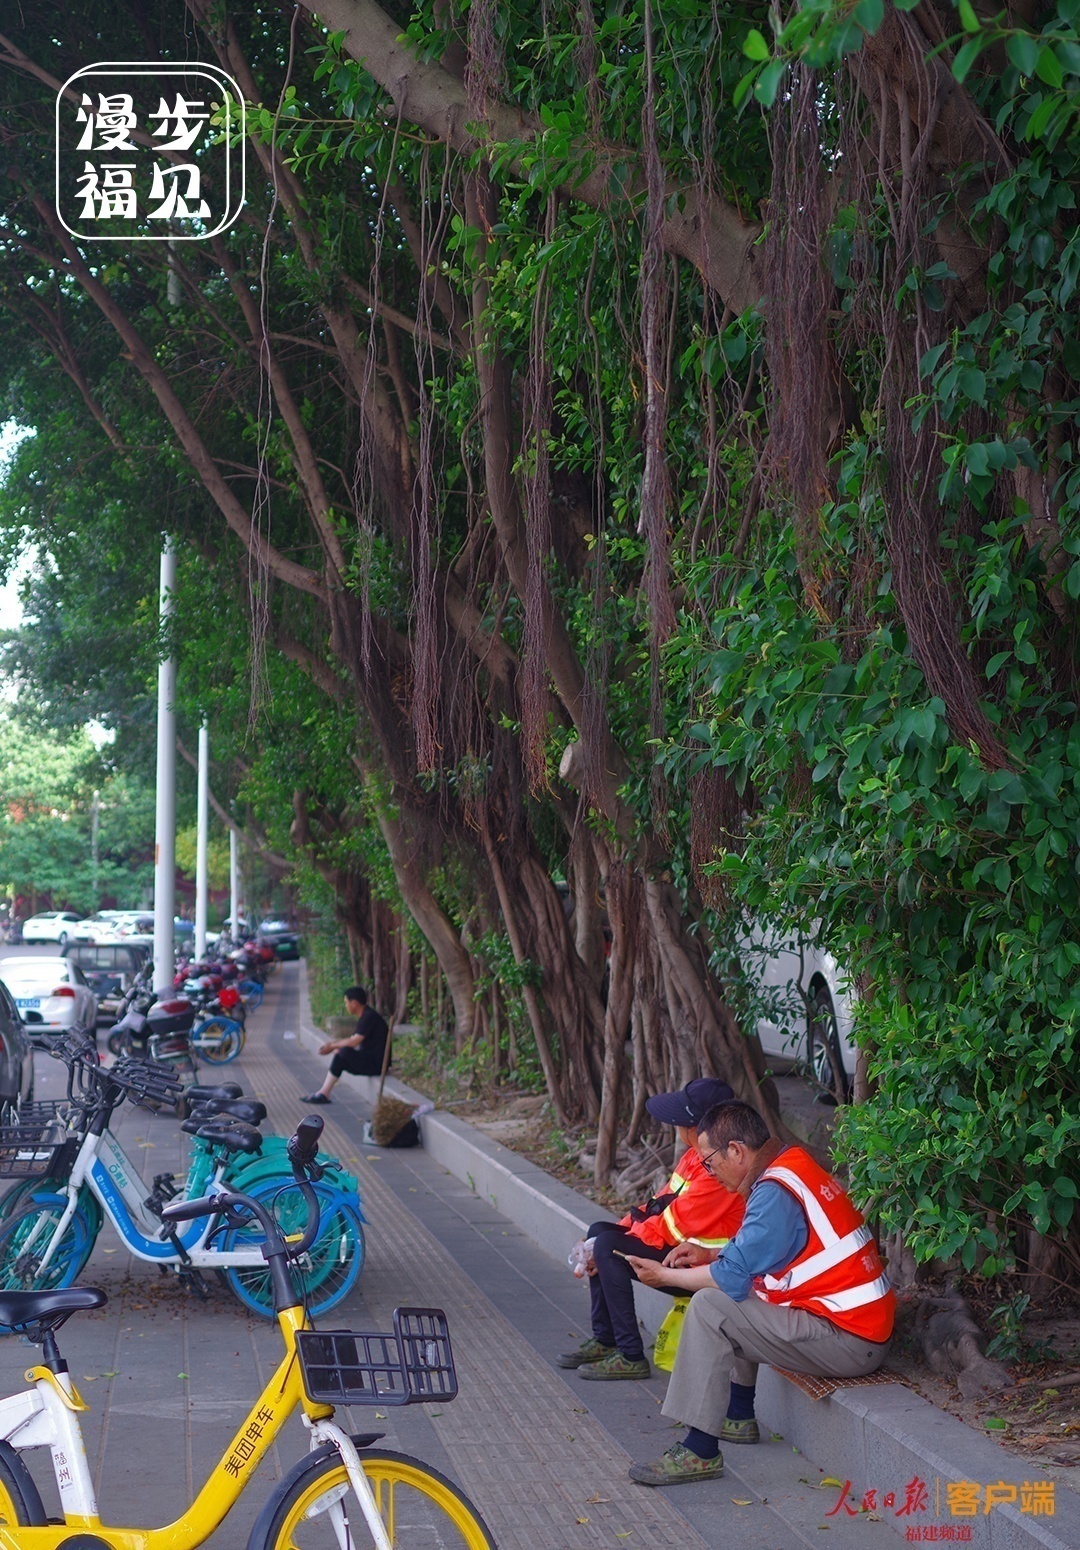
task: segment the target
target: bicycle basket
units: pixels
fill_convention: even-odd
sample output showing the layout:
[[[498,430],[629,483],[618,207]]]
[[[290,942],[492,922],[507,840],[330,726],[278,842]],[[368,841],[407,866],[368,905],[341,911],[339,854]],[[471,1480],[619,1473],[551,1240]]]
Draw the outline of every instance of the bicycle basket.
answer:
[[[305,1389],[312,1402],[340,1405],[400,1405],[453,1399],[458,1391],[446,1316],[442,1309],[402,1308],[394,1310],[394,1333],[330,1331],[305,1331],[296,1336]]]
[[[21,1179],[59,1177],[69,1172],[80,1145],[78,1137],[69,1137],[62,1122],[53,1115],[43,1120],[0,1126],[0,1177]]]

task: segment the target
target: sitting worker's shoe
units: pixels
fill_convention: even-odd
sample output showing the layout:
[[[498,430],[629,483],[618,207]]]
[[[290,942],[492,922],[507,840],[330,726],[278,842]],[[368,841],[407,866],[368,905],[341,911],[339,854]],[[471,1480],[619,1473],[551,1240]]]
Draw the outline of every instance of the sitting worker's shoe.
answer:
[[[615,1347],[602,1344],[593,1336],[586,1340],[574,1351],[563,1353],[556,1357],[556,1365],[561,1368],[572,1369],[597,1362],[616,1353]]]
[[[760,1433],[757,1421],[753,1418],[736,1420],[730,1419],[725,1419],[722,1424],[720,1439],[724,1444],[757,1444],[760,1440]]]
[[[656,1461],[646,1464],[633,1464],[629,1470],[629,1479],[647,1486],[660,1487],[719,1477],[723,1472],[723,1460],[722,1453],[711,1459],[703,1459],[680,1442],[670,1448]]]
[[[651,1368],[648,1359],[630,1360],[617,1350],[584,1368],[579,1375],[584,1379],[601,1381],[608,1380],[621,1380],[646,1379],[651,1377]]]

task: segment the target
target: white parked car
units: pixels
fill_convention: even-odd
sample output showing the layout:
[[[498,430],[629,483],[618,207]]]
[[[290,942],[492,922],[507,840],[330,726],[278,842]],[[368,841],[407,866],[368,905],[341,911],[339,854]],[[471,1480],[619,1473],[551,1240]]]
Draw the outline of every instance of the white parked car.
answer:
[[[75,936],[76,931],[83,921],[83,917],[72,911],[62,911],[36,914],[25,921],[22,927],[23,943],[53,942],[62,947]]]
[[[95,1030],[98,1012],[97,998],[77,965],[63,958],[41,957],[10,957],[0,961],[0,973],[14,1000],[22,1021],[30,1033],[66,1033],[74,1029]]]
[[[756,1028],[765,1054],[777,1069],[802,1069],[826,1096],[840,1103],[849,1099],[855,1070],[856,1048],[852,1039],[853,1013],[857,995],[835,958],[818,944],[788,937],[759,923],[739,946],[743,970],[755,988],[760,1002]]]

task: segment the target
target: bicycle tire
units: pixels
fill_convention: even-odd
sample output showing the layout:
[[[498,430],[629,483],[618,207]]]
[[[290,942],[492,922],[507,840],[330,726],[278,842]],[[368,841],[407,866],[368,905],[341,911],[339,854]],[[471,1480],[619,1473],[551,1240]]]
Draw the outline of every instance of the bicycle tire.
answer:
[[[234,1019],[220,1015],[209,1018],[195,1029],[192,1036],[197,1040],[198,1056],[208,1064],[217,1065],[228,1064],[240,1054],[245,1040],[244,1028]],[[203,1041],[207,1033],[221,1028],[221,1037],[216,1043],[206,1044]]]
[[[262,985],[256,980],[245,980],[238,985],[238,989],[248,1010],[256,1010],[261,1004],[264,993]]]
[[[322,1219],[319,1235],[307,1255],[307,1267],[293,1266],[293,1274],[305,1294],[309,1312],[314,1318],[334,1308],[352,1291],[362,1271],[366,1256],[366,1243],[361,1216],[347,1199],[316,1184],[314,1188],[321,1197]],[[268,1320],[275,1316],[273,1292],[268,1266],[246,1268],[228,1267],[221,1274],[233,1293],[252,1312]],[[291,1176],[266,1181],[249,1192],[263,1200],[281,1193],[281,1200],[274,1204],[275,1215],[285,1234],[303,1229],[307,1210]],[[223,1249],[230,1250],[264,1242],[262,1232],[256,1227],[226,1230],[220,1242]]]
[[[436,1470],[411,1456],[380,1449],[364,1448],[360,1456],[393,1546],[409,1550],[412,1543],[438,1545],[441,1550],[496,1550],[495,1541],[475,1506],[453,1483]],[[347,1524],[344,1538],[352,1550],[369,1550],[373,1542],[364,1515],[355,1501],[345,1506],[349,1491],[348,1475],[337,1450],[330,1445],[309,1455],[290,1471],[262,1510],[249,1539],[247,1550],[336,1550],[343,1540],[333,1525],[345,1513]]]
[[[35,1179],[26,1179],[17,1182],[0,1199],[0,1225],[18,1213],[27,1209],[30,1203],[37,1197],[56,1194],[61,1185],[54,1181]],[[103,1219],[102,1208],[85,1184],[79,1191],[78,1208],[91,1227],[95,1236],[100,1231]]]
[[[64,1289],[75,1282],[90,1256],[97,1234],[77,1206],[44,1273],[39,1268],[39,1262],[66,1207],[66,1201],[57,1196],[52,1201],[36,1201],[8,1220],[0,1230],[0,1291]]]
[[[0,1440],[0,1524],[10,1527],[33,1527],[46,1526],[49,1521],[37,1487],[26,1465],[11,1444]]]

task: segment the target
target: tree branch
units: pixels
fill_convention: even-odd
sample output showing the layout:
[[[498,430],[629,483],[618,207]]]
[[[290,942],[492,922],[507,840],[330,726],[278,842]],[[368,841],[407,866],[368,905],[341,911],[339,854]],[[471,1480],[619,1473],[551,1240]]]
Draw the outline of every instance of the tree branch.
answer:
[[[462,82],[437,63],[418,60],[396,22],[372,0],[297,0],[331,31],[344,33],[343,46],[391,96],[401,117],[466,155],[476,150],[477,140],[468,127],[474,119]],[[665,202],[668,212],[659,234],[665,250],[689,261],[732,310],[741,312],[759,301],[762,291],[755,246],[762,230],[758,222],[746,222],[733,204],[693,187],[671,187]],[[610,145],[596,150],[582,148],[579,166],[585,175],[558,188],[560,196],[596,209],[606,208],[629,195],[644,197],[644,179],[636,151]],[[488,105],[489,143],[493,146],[535,142],[544,132],[539,120],[509,104],[493,102]],[[623,175],[629,165],[631,175],[627,183]]]

